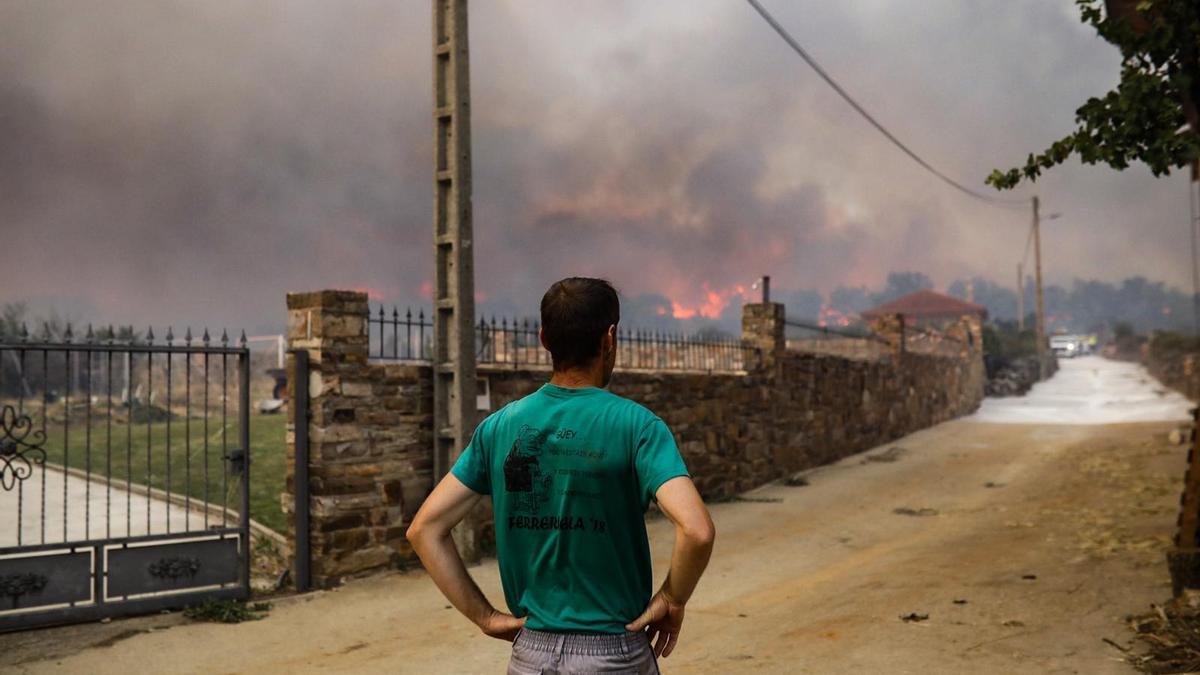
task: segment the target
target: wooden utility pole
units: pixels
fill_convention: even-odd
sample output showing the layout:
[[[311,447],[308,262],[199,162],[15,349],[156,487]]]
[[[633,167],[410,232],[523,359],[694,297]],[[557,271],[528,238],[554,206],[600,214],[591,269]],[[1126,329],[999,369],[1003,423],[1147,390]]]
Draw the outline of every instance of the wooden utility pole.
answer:
[[[1039,367],[1040,379],[1046,379],[1046,369],[1045,354],[1047,347],[1044,310],[1040,236],[1039,197],[1035,196],[1032,198],[1033,216],[1033,230],[1035,257],[1035,279],[1036,325],[1035,329],[1036,335],[1036,351],[1039,361]]]
[[[1200,336],[1200,266],[1198,266],[1198,244],[1197,237],[1200,224],[1200,181],[1200,159],[1192,163],[1189,187],[1190,224],[1191,257],[1193,292],[1192,300],[1193,312],[1193,335]]]
[[[474,312],[472,194],[467,0],[434,0],[434,58],[435,182],[434,231],[435,259],[434,333],[434,435],[433,478],[436,485],[469,442],[475,426],[476,365],[474,347]],[[475,560],[478,556],[473,527],[456,528],[454,537],[464,558]]]
[[[1017,265],[1017,281],[1016,292],[1018,323],[1018,331],[1023,333],[1024,327],[1024,309],[1023,286],[1023,263],[1019,262]]]

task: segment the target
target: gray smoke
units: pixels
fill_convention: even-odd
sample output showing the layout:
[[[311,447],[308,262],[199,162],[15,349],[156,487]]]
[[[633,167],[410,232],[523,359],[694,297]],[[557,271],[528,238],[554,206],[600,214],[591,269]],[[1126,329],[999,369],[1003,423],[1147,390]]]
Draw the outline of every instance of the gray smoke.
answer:
[[[431,273],[430,6],[422,0],[383,2],[114,0],[104,3],[16,0],[0,6],[0,302],[24,299],[93,321],[167,324],[202,323],[278,330],[285,291],[337,287],[363,288],[387,302],[420,302]],[[477,285],[488,311],[530,312],[547,283],[567,274],[607,275],[649,316],[672,301],[692,310],[705,306],[711,291],[736,308],[735,289],[768,272],[782,290],[880,284],[890,269],[920,269],[940,284],[977,273],[1007,284],[1024,242],[1028,212],[992,209],[958,196],[915,167],[836,99],[744,5],[713,0],[646,3],[512,0],[471,5]],[[969,3],[933,0],[920,3],[773,3],[772,10],[864,104],[919,151],[960,179],[978,183],[991,168],[1016,162],[1068,129],[1074,106],[1115,82],[1117,55],[1078,21],[1070,2]],[[1113,280],[1135,273],[1186,283],[1186,204],[1182,177],[1153,182],[1141,166],[1122,174],[1072,165],[1037,186],[1048,208],[1066,214],[1047,229],[1047,274],[1052,281],[1081,276]]]

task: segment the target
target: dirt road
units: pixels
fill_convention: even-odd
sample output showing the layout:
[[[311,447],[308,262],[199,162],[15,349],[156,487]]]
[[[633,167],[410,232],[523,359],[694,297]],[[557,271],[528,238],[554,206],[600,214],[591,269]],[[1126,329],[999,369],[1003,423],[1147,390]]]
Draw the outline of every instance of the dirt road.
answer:
[[[736,502],[713,505],[718,534],[713,562],[690,606],[679,650],[661,664],[667,673],[1131,673],[1105,638],[1128,644],[1123,616],[1170,596],[1163,556],[1173,525],[1186,450],[1168,444],[1166,434],[1176,423],[1158,422],[1111,425],[1001,424],[964,419],[935,427],[809,474],[807,486],[769,485]],[[79,648],[98,634],[93,626],[0,637],[0,649],[14,672],[45,673],[305,673],[503,673],[507,645],[480,636],[442,600],[424,573],[409,571],[360,580],[337,590],[279,602],[265,620],[233,626],[180,623],[176,617],[110,623],[104,647]],[[656,571],[665,569],[671,534],[668,522],[651,522]],[[490,561],[471,570],[489,595],[500,601],[497,567]],[[1049,404],[1064,405],[1062,391],[1033,392]],[[1067,363],[1065,375],[1080,375],[1096,362]],[[1098,393],[1119,400],[1127,393],[1103,382]],[[12,663],[48,650],[52,659]],[[907,623],[899,617],[914,613],[929,618]],[[1157,416],[1178,417],[1179,405]]]

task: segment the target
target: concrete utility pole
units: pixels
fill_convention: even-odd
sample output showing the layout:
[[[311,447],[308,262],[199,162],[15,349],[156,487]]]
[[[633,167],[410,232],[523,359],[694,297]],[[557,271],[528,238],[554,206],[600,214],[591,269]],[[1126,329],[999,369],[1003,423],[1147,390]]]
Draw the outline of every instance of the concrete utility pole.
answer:
[[[444,475],[468,443],[475,426],[476,368],[474,346],[474,315],[472,195],[467,0],[434,0],[434,58],[435,182],[434,231],[435,259],[434,333],[434,446],[433,467],[435,484]],[[475,557],[474,534],[456,532],[456,539],[465,557]],[[464,542],[459,533],[470,540]]]
[[[1024,328],[1024,309],[1023,286],[1023,263],[1017,263],[1017,284],[1016,288],[1017,296],[1017,304],[1018,328],[1019,332],[1023,332]]]
[[[1033,229],[1035,256],[1035,278],[1036,326],[1035,330],[1036,336],[1036,351],[1039,361],[1040,379],[1045,379],[1046,375],[1045,368],[1045,354],[1047,347],[1045,331],[1045,325],[1040,237],[1039,198],[1035,195],[1032,199],[1033,215]]]

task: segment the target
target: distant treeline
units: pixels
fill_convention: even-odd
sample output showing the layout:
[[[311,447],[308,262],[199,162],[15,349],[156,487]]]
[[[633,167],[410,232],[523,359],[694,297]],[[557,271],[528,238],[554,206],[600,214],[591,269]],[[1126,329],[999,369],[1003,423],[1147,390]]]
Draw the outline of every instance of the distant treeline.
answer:
[[[1158,330],[1192,331],[1192,294],[1139,276],[1114,283],[1076,279],[1069,288],[1049,284],[1044,291],[1049,331],[1111,333],[1115,324],[1125,324],[1142,335]],[[992,321],[1017,321],[1017,295],[1011,284],[999,284],[981,277],[953,281],[948,288],[938,288],[928,276],[919,272],[896,272],[889,274],[882,288],[873,289],[865,286],[839,286],[826,295],[814,290],[774,289],[771,300],[786,304],[788,318],[835,323],[841,316],[852,320],[861,311],[921,289],[931,288],[965,299],[969,298],[987,308]],[[740,333],[740,305],[736,300],[728,305],[718,319],[700,317],[682,320],[663,310],[672,306],[670,299],[657,293],[622,296],[622,325],[627,328],[685,332],[707,338],[735,336]],[[67,321],[50,308],[49,313],[36,312],[20,301],[0,305],[0,336],[13,337],[25,323],[33,339],[48,329],[52,337],[61,337]],[[523,308],[509,299],[493,298],[477,307],[482,316],[518,316],[534,320],[537,316],[537,308]],[[120,342],[135,342],[143,339],[143,331],[117,325],[113,337]],[[1024,307],[1028,326],[1033,326],[1034,286],[1030,278],[1024,289]],[[96,322],[97,339],[108,339],[108,325]],[[81,326],[75,323],[76,340]]]
[[[1050,284],[1043,289],[1049,331],[1064,330],[1070,332],[1110,332],[1116,324],[1127,324],[1140,334],[1159,330],[1179,330],[1190,332],[1192,327],[1192,294],[1140,277],[1130,277],[1118,283],[1097,281],[1075,280],[1069,288]],[[923,288],[933,288],[964,299],[971,297],[973,301],[986,307],[992,320],[1017,320],[1017,294],[1012,285],[1002,285],[980,277],[955,281],[946,289],[938,289],[927,275],[914,272],[891,273],[883,289],[873,290],[863,287],[838,287],[826,298],[813,290],[782,294],[780,300],[787,303],[789,315],[818,315],[823,305],[845,314],[855,314],[876,305]],[[1035,307],[1033,281],[1029,280],[1024,289],[1024,308],[1030,327]]]

